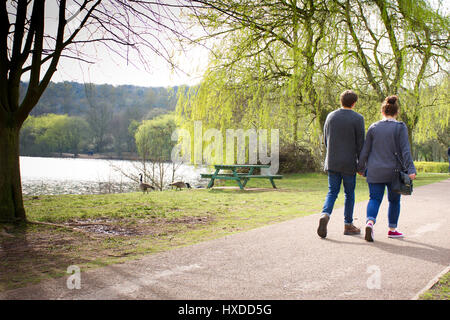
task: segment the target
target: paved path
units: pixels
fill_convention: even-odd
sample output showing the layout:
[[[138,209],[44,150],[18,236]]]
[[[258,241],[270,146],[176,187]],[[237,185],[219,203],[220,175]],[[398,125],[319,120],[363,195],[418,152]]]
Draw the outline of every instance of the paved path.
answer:
[[[296,219],[162,253],[150,255],[141,259],[81,273],[81,290],[68,290],[66,284],[67,277],[11,291],[0,293],[0,299],[411,299],[438,274],[450,265],[450,179],[416,189],[411,197],[403,196],[400,220],[400,229],[407,236],[403,240],[387,238],[387,202],[384,198],[375,231],[375,243],[367,243],[362,236],[343,236],[343,208],[336,209],[331,218],[326,239],[319,238],[316,233],[319,214]],[[355,206],[355,224],[364,227],[366,201]]]

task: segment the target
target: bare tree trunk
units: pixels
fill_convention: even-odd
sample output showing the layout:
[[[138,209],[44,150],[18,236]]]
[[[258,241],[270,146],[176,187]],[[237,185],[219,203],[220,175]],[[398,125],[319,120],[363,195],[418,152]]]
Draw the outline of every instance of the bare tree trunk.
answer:
[[[164,163],[159,159],[158,165],[159,167],[159,187],[160,191],[162,191],[164,186],[164,182],[165,168]]]
[[[10,222],[25,221],[26,219],[22,196],[22,192],[20,172],[19,155],[19,128],[15,126],[10,126],[2,122],[0,125],[0,178],[0,222]]]

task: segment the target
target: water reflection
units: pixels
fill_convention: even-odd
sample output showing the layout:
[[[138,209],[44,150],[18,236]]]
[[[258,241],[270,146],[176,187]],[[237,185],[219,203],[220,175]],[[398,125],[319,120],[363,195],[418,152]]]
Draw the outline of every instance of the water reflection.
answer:
[[[139,190],[137,181],[129,178],[128,176],[138,176],[139,170],[136,161],[114,160],[63,158],[20,157],[22,183],[23,195],[64,194],[93,194],[112,193],[131,192]],[[207,168],[196,168],[192,166],[185,165],[181,165],[176,172],[175,180],[181,180],[189,183],[194,186],[203,186],[206,182],[200,179],[200,173],[207,171]],[[167,180],[172,179],[171,175],[167,175]],[[120,172],[127,172],[126,176]]]

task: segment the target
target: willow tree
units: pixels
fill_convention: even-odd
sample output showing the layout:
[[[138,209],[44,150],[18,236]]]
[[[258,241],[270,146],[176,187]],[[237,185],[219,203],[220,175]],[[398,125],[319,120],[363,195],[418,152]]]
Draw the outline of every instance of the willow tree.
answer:
[[[281,117],[285,119],[283,128],[291,131],[290,141],[296,143],[299,139],[298,135],[305,115],[318,123],[321,128],[331,107],[320,96],[319,72],[317,66],[325,62],[331,54],[333,43],[330,36],[333,24],[332,1],[293,0],[276,2],[263,0],[246,1],[226,0],[216,1],[194,1],[210,9],[197,12],[194,18],[209,33],[205,38],[221,39],[213,50],[213,62],[207,72],[193,104],[197,108],[213,111],[220,105],[225,106],[229,116],[239,122],[239,115],[243,114],[245,121],[241,121],[241,125],[258,122],[264,116],[267,123]],[[222,122],[225,111],[220,111]]]
[[[154,1],[85,0],[81,1],[32,1],[24,0],[10,1],[2,0],[0,4],[0,175],[0,221],[8,221],[27,220],[23,204],[19,160],[19,133],[20,129],[48,85],[58,66],[61,59],[75,59],[84,61],[88,59],[83,53],[84,45],[99,43],[125,59],[130,63],[149,69],[154,58],[146,54],[143,48],[147,48],[169,61],[170,53],[162,41],[168,34],[185,37],[177,24],[177,14],[172,9],[190,5],[176,2]],[[28,85],[23,99],[19,98],[20,80],[28,80]]]
[[[172,133],[176,130],[175,117],[171,114],[167,114],[150,120],[144,120],[137,129],[135,135],[135,139],[138,153],[141,158],[139,166],[139,172],[143,172],[144,178],[161,191],[167,186],[168,181],[174,182],[176,171],[179,167],[179,164],[171,162],[171,152],[176,143],[171,140]]]
[[[364,76],[355,82],[358,87],[366,84],[371,87],[380,103],[387,95],[400,94],[401,108],[400,118],[407,124],[411,141],[413,131],[418,121],[424,104],[421,98],[423,90],[442,79],[442,74],[448,73],[445,67],[449,60],[448,49],[450,42],[450,19],[441,13],[441,8],[432,6],[427,0],[397,0],[393,1],[383,0],[366,1],[354,0],[336,0],[336,4],[340,7],[340,13],[342,17],[342,42],[348,44],[346,51],[347,57],[354,60],[355,64]],[[355,70],[356,75],[360,72]]]
[[[423,90],[421,94],[421,101],[422,111],[415,129],[414,140],[416,146],[414,154],[415,159],[419,159],[419,151],[423,151],[421,156],[425,156],[426,161],[441,161],[447,159],[447,150],[450,140],[450,130],[449,126],[450,118],[450,80],[448,76],[438,86],[431,86]],[[428,149],[429,153],[423,152]]]

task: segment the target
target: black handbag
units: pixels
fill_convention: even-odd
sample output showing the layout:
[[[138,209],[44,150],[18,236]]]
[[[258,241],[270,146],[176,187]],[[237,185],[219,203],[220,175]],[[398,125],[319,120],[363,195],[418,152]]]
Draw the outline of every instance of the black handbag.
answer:
[[[408,174],[400,170],[395,169],[394,172],[393,178],[391,183],[391,187],[392,191],[403,195],[411,195],[413,190],[413,182],[410,178]]]
[[[399,155],[399,149],[398,145],[399,133],[400,126],[398,125],[396,129],[396,133],[395,142],[396,150],[394,154],[397,160],[401,167],[394,169],[393,176],[391,183],[391,187],[392,191],[404,195],[411,195],[413,190],[413,182],[409,176]]]

